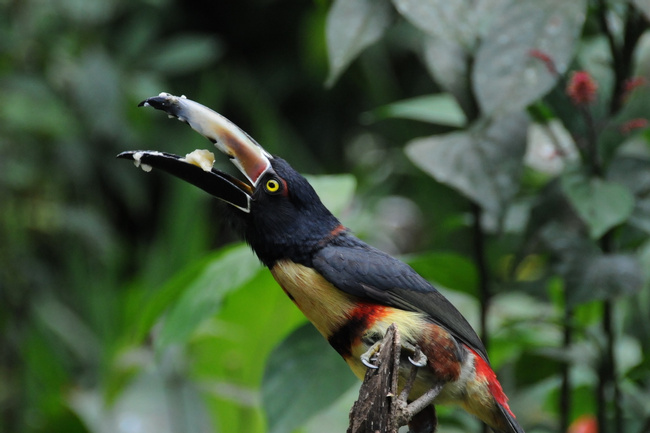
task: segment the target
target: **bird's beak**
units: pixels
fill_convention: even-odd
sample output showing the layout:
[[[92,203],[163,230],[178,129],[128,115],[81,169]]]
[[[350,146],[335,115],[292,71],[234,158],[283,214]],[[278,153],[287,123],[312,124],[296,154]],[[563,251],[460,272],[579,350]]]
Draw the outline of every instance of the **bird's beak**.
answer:
[[[129,151],[121,153],[116,157],[133,160],[136,166],[140,167],[145,171],[149,171],[153,168],[160,169],[200,188],[212,195],[224,201],[245,212],[249,212],[253,190],[251,186],[222,171],[210,167],[202,166],[192,159],[190,154],[183,157],[177,155],[155,151]]]
[[[262,175],[271,169],[272,156],[247,134],[229,120],[212,110],[183,96],[179,97],[164,93],[147,99],[139,106],[149,106],[164,111],[171,117],[175,117],[188,124],[196,131],[210,140],[221,152],[225,153],[244,175],[250,183],[249,185],[221,171],[212,168],[213,157],[208,151],[196,151],[183,157],[176,155],[154,151],[131,151],[121,153],[118,157],[132,160],[144,169],[153,168],[161,169],[192,184],[246,212],[250,211],[250,202],[254,189]],[[206,159],[205,154],[210,154]]]

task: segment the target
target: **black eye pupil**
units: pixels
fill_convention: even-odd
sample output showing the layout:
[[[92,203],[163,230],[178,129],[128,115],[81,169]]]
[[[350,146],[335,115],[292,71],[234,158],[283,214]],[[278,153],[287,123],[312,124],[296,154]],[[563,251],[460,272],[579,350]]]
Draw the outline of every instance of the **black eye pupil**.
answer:
[[[266,185],[268,190],[271,192],[276,192],[279,188],[279,183],[275,180],[269,180]]]

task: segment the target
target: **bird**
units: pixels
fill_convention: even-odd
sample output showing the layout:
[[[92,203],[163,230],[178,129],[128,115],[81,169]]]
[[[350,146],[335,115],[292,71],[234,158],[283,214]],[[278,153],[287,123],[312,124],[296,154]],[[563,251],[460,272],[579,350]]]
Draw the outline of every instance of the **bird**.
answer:
[[[207,107],[184,96],[175,96],[164,92],[143,101],[138,105],[152,107],[180,120],[208,139],[232,161],[246,179],[241,179],[213,167],[214,155],[207,150],[198,150],[183,157],[171,153],[138,150],[122,152],[117,157],[131,160],[146,171],[159,169],[200,188],[229,205],[226,216],[273,276],[279,286],[351,368],[352,372],[362,380],[367,368],[375,368],[373,354],[390,325],[395,324],[400,332],[403,351],[409,355],[400,365],[400,373],[408,371],[410,362],[420,368],[409,398],[416,399],[435,384],[443,386],[431,405],[448,404],[460,406],[499,433],[525,433],[508,405],[508,399],[491,366],[485,346],[463,315],[429,282],[408,265],[360,240],[327,209],[309,182],[283,159],[268,152],[249,135],[225,117]],[[411,431],[419,433],[435,431],[435,423],[424,417],[412,420]]]

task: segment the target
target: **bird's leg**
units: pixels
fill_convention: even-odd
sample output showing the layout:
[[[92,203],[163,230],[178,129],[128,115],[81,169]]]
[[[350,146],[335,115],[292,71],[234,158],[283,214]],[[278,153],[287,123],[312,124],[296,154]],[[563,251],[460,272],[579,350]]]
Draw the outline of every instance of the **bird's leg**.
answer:
[[[404,341],[401,345],[401,349],[411,353],[411,356],[408,356],[409,361],[416,367],[423,367],[427,365],[427,358],[418,347]],[[379,367],[373,363],[376,359],[376,357],[381,347],[381,341],[377,341],[364,353],[360,357],[361,362],[367,367],[375,369]]]
[[[407,351],[411,352],[412,357],[408,356],[409,361],[416,367],[423,367],[427,365],[428,358],[423,353],[418,346],[414,346],[407,342],[402,344],[402,350],[406,349]]]
[[[402,402],[406,405],[409,395],[414,384],[417,376],[418,370],[420,367],[415,364],[413,364],[408,378],[398,398]],[[416,347],[416,351],[413,356],[417,358],[418,352],[421,352],[419,348]]]
[[[378,354],[382,346],[382,342],[381,340],[374,343],[367,351],[363,353],[360,357],[361,362],[368,368],[377,369],[378,365],[374,364],[373,361],[376,361],[377,357],[376,355]]]
[[[411,433],[435,433],[437,426],[437,419],[435,409],[432,403],[439,393],[442,388],[442,384],[436,384],[431,389],[415,400],[411,402],[408,401],[409,395],[415,382],[418,370],[422,367],[418,365],[409,357],[412,364],[411,371],[403,388],[397,399],[396,403],[398,408],[398,416],[402,421],[399,425],[408,424]],[[423,365],[426,365],[426,356],[422,355],[420,349],[416,346],[412,357],[419,361],[424,357]]]

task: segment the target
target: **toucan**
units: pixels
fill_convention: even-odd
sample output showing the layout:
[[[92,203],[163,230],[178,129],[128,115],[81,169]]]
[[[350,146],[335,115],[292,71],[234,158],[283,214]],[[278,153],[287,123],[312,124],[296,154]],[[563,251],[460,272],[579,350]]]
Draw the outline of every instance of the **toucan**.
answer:
[[[139,106],[150,106],[180,120],[208,139],[235,164],[245,177],[245,181],[212,167],[214,159],[210,152],[188,154],[184,157],[156,151],[126,151],[117,156],[132,160],[147,171],[153,168],[160,169],[194,185],[228,204],[233,225],[271,273],[281,288],[329,343],[342,357],[357,377],[363,379],[367,368],[374,368],[376,346],[391,324],[396,324],[401,336],[401,347],[409,356],[402,358],[404,377],[411,368],[409,362],[419,366],[416,382],[409,395],[411,400],[425,393],[435,384],[443,385],[433,404],[454,404],[460,406],[499,433],[524,433],[508,405],[508,400],[491,366],[485,347],[467,320],[434,286],[403,262],[361,241],[326,208],[309,182],[283,159],[269,153],[245,132],[223,116],[201,104],[182,96],[161,93],[142,102]],[[435,424],[423,417],[412,420],[411,431],[425,433],[435,429]]]

